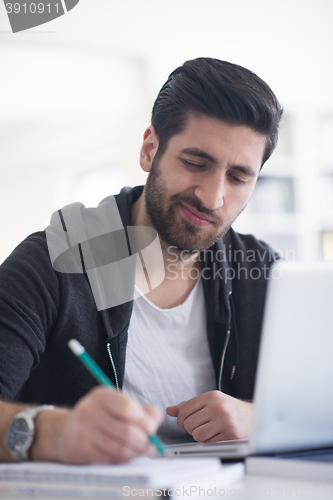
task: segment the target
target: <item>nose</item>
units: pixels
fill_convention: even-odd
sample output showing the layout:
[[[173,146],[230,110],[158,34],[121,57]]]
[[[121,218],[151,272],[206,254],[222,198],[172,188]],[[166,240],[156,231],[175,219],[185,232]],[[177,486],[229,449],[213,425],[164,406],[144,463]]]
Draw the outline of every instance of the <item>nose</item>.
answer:
[[[200,184],[195,188],[194,194],[199,198],[202,203],[204,207],[210,210],[216,210],[220,208],[224,205],[225,189],[225,184],[224,175],[218,174],[220,175],[211,175],[201,180]]]

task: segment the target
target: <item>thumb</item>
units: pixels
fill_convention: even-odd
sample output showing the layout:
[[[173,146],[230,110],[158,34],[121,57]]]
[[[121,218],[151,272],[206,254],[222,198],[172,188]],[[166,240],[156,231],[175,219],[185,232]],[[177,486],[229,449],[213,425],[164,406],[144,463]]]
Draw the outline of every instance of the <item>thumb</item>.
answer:
[[[169,416],[176,417],[177,417],[179,408],[184,402],[184,401],[180,403],[175,405],[170,406],[166,408],[166,412]]]
[[[144,408],[147,414],[155,420],[158,424],[159,425],[161,424],[164,418],[163,412],[161,408],[157,406],[153,405],[143,405]]]
[[[162,409],[156,406],[151,406],[145,405],[143,406],[148,418],[148,426],[145,430],[150,433],[155,433],[162,422],[164,418],[163,415]]]

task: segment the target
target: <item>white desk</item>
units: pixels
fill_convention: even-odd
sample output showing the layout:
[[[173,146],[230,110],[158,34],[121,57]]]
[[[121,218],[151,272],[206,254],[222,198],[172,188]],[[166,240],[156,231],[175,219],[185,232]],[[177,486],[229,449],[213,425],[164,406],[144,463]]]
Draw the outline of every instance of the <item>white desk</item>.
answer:
[[[252,475],[246,475],[240,463],[232,469],[233,465],[225,464],[219,473],[201,480],[186,483],[186,488],[184,492],[173,496],[174,500],[200,500],[207,499],[214,500],[229,499],[227,500],[238,499],[262,500],[269,499],[279,499],[286,500],[291,499],[328,500],[333,499],[333,476],[331,482],[301,480],[297,479],[288,479],[284,478]],[[52,494],[16,496],[6,494],[4,490],[5,483],[0,482],[0,500],[8,499],[25,500],[28,498],[37,498],[45,500],[55,500],[59,498],[66,500],[77,498],[93,498],[96,500],[99,498],[113,498],[110,496],[105,496],[105,491],[102,497],[92,497],[89,493],[87,488],[86,495],[57,496]],[[134,497],[124,496],[120,498],[124,500],[134,498],[138,500],[143,498],[138,495]],[[228,468],[231,472],[226,473]],[[192,492],[190,488],[192,485]]]
[[[245,475],[244,478],[236,482],[229,487],[235,489],[235,492],[228,491],[229,497],[260,500],[269,499],[283,499],[281,500],[295,499],[299,500],[306,499],[324,500],[333,499],[333,477],[330,483],[319,481],[294,479],[252,475]]]
[[[230,500],[234,499],[256,500],[275,499],[286,500],[290,499],[325,500],[333,499],[333,479],[329,482],[309,480],[294,479],[254,475],[248,475],[244,472],[237,470],[233,472],[234,480],[232,480],[231,474],[225,476],[222,470],[220,475],[215,475],[214,477],[193,483],[194,486],[201,485],[200,495],[198,490],[191,495],[189,490],[188,495],[176,496],[174,498],[179,500],[192,499],[190,500],[204,499],[219,500],[226,499]],[[224,464],[227,468],[230,464]]]

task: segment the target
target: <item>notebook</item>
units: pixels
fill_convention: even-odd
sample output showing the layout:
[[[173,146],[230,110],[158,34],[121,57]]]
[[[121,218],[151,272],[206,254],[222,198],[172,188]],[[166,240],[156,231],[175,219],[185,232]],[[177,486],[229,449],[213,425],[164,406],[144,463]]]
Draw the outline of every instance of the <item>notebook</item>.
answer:
[[[253,423],[250,440],[225,441],[216,443],[192,443],[172,445],[167,448],[173,456],[216,456],[233,459],[243,458],[251,454],[265,454],[290,451],[333,447],[333,401],[332,397],[333,367],[332,359],[333,347],[333,263],[317,262],[292,262],[278,261],[272,266],[267,291],[254,397],[255,406]]]
[[[172,496],[194,496],[200,488],[210,488],[222,484],[231,483],[240,479],[244,473],[244,464],[240,463],[229,466],[221,465],[219,458],[185,458],[181,460],[169,458],[155,458],[142,457],[125,464],[117,464],[67,465],[58,463],[38,462],[4,463],[0,465],[0,497],[32,498],[91,498],[95,499],[106,498],[120,499],[137,497],[153,499],[159,497],[168,498]]]

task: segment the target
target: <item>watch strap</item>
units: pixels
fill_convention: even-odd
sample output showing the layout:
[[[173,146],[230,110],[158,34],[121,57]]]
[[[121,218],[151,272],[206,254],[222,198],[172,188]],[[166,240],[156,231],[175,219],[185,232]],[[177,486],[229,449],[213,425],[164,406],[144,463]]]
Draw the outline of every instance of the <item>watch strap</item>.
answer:
[[[53,410],[55,406],[51,405],[39,405],[37,406],[33,406],[25,409],[16,414],[13,420],[8,429],[6,439],[7,445],[10,452],[15,461],[26,461],[30,459],[28,453],[32,444],[35,432],[34,420],[39,413],[45,410]],[[27,444],[20,449],[13,448],[9,445],[10,441],[10,434],[12,430],[13,423],[19,419],[23,419],[26,421],[29,431],[27,437]]]
[[[40,406],[35,406],[29,407],[21,411],[17,414],[16,414],[15,418],[22,418],[29,417],[34,420],[38,413],[39,413],[44,410],[50,409],[54,409],[54,405],[38,405]]]

